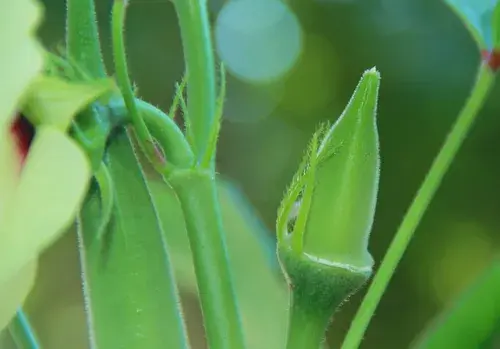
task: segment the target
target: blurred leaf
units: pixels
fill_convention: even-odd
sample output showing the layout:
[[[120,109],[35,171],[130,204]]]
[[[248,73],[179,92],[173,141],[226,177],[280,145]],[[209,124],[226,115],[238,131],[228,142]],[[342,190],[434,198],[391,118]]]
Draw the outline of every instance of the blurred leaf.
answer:
[[[0,59],[0,77],[3,82],[0,86],[0,131],[4,130],[5,125],[9,125],[14,116],[20,98],[34,78],[41,70],[43,62],[43,58],[41,48],[35,34],[37,28],[42,18],[43,10],[38,1],[28,0],[20,0],[12,3],[2,2],[0,5],[0,21],[2,24],[2,29],[0,33],[0,43],[3,53]],[[4,134],[0,134],[2,139]]]
[[[91,335],[96,348],[103,349],[186,348],[185,333],[179,306],[179,300],[163,236],[142,170],[136,159],[132,146],[126,133],[122,131],[116,137],[111,144],[105,161],[114,184],[115,196],[115,203],[112,222],[100,245],[94,237],[101,223],[100,216],[99,198],[95,191],[91,193],[82,211],[79,234],[84,243],[81,247],[84,279]]]
[[[0,20],[2,27],[0,34],[0,44],[2,48],[2,54],[0,58],[0,76],[2,83],[0,87],[0,251],[2,258],[2,263],[0,267],[0,329],[4,327],[14,315],[17,307],[23,302],[33,283],[37,263],[33,261],[40,243],[44,238],[47,231],[42,231],[40,235],[27,229],[10,233],[7,229],[13,223],[12,214],[19,216],[24,213],[23,220],[31,220],[31,216],[21,211],[19,205],[16,211],[11,211],[10,206],[14,200],[18,203],[16,190],[19,178],[19,164],[18,159],[10,132],[11,123],[16,114],[22,95],[42,68],[43,60],[42,50],[35,34],[43,15],[43,10],[37,1],[27,0],[20,0],[12,3],[2,2],[0,6]],[[46,197],[38,197],[33,195],[29,198],[37,203],[37,210],[40,211],[39,201],[34,199],[45,199]],[[29,241],[30,233],[35,233],[34,241]],[[25,236],[17,236],[13,234],[23,233]],[[26,182],[22,187],[26,190]],[[45,176],[42,180],[48,180]]]
[[[87,159],[79,147],[68,136],[53,128],[44,126],[38,128],[36,134],[14,194],[5,209],[5,214],[0,222],[0,234],[1,238],[0,251],[2,258],[0,265],[0,285],[13,277],[22,268],[31,261],[65,231],[73,221],[86,193],[90,171]],[[47,198],[51,199],[47,206]]]
[[[474,39],[480,48],[490,50],[500,47],[499,34],[500,27],[499,14],[499,8],[500,4],[499,0],[444,0],[448,3],[461,19],[472,35]]]
[[[248,344],[248,348],[283,348],[286,335],[286,331],[288,300],[288,293],[277,262],[274,241],[257,218],[239,190],[227,181],[219,180],[219,196],[228,246],[232,274],[234,278],[235,290],[242,315],[245,334]],[[196,292],[196,280],[190,252],[189,243],[182,218],[182,212],[172,190],[158,182],[151,181],[150,186],[157,205],[166,235],[166,239],[174,261],[177,277],[182,288]]]
[[[485,343],[499,330],[500,318],[500,259],[497,259],[490,268],[473,283],[458,299],[447,311],[440,315],[418,339],[416,343],[412,348],[417,349],[441,349],[445,348],[462,349],[486,348]]]

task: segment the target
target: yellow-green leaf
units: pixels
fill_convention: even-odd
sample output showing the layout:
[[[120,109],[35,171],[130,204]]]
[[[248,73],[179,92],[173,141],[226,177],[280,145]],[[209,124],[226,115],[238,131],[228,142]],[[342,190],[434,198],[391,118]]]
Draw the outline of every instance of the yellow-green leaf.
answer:
[[[116,88],[113,79],[105,79],[88,82],[82,82],[74,83],[55,77],[40,76],[31,84],[22,109],[24,115],[35,125],[46,125],[54,127],[62,131],[66,131],[71,123],[75,115],[97,99],[111,92]]]

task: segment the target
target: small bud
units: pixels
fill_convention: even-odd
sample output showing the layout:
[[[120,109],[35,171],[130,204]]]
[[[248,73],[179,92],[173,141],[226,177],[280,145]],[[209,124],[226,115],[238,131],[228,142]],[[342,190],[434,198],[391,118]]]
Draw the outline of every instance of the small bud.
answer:
[[[323,126],[314,134],[305,158],[293,180],[280,208],[277,225],[278,235],[278,249],[282,266],[292,286],[294,301],[314,316],[328,320],[336,307],[359,288],[370,276],[374,260],[368,251],[368,240],[374,217],[379,180],[379,151],[378,136],[375,118],[380,78],[379,74],[374,68],[364,73],[351,99],[341,116],[331,127]]]

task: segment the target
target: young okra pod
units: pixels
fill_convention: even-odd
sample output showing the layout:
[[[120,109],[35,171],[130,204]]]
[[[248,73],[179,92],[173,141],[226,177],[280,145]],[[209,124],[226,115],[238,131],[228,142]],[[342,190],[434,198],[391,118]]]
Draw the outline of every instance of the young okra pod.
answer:
[[[278,241],[278,252],[282,267],[291,286],[292,294],[292,323],[297,307],[319,326],[322,335],[335,309],[347,298],[366,282],[372,272],[373,260],[368,250],[368,241],[374,217],[379,180],[379,143],[375,116],[376,112],[380,75],[374,68],[365,72],[345,110],[333,125],[320,127],[313,137],[306,155],[285,196],[279,212],[277,225]],[[308,348],[307,343],[302,343],[304,348]],[[294,331],[292,324],[289,331]]]

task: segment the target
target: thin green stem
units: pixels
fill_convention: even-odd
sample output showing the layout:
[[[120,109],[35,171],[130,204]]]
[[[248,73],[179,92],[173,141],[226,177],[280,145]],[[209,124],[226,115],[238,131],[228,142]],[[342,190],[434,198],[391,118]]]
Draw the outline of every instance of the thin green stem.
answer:
[[[212,171],[194,169],[174,172],[168,179],[179,199],[183,212],[194,263],[206,333],[209,348],[218,349],[240,349],[245,348],[241,322],[235,298],[234,288],[229,266],[228,255],[223,231],[220,208],[217,196],[215,179]]]
[[[95,10],[94,0],[67,0],[67,19],[66,32],[67,56],[76,61],[86,72],[96,78],[103,78],[107,76],[102,57]]]
[[[188,94],[189,98],[188,109],[188,139],[193,141],[192,148],[199,163],[206,158],[205,153],[210,150],[209,145],[213,127],[218,127],[214,124],[216,117],[216,89],[214,59],[206,0],[174,0],[178,16],[181,32],[188,78]]]
[[[148,159],[157,171],[163,173],[168,171],[161,158],[158,158],[154,141],[147,127],[138,110],[131,82],[129,76],[125,48],[123,31],[125,20],[127,0],[115,0],[113,4],[112,15],[112,25],[113,53],[115,65],[115,71],[117,82],[121,91],[126,106],[140,146]]]
[[[226,75],[225,66],[221,63],[220,70],[220,87],[219,92],[216,103],[215,119],[214,119],[209,140],[208,148],[202,161],[201,166],[204,168],[210,168],[215,169],[216,148],[222,120],[224,106],[226,95]]]
[[[449,167],[472,126],[494,83],[494,74],[486,64],[481,64],[478,72],[477,79],[471,94],[441,149],[433,163],[404,218],[383,260],[353,321],[341,349],[355,349],[359,347],[367,327],[384,292],[418,225]]]
[[[310,307],[304,300],[298,299],[296,294],[295,296],[292,290],[291,301],[291,305],[289,313],[289,318],[287,340],[286,349],[320,349],[322,344],[325,340],[326,331],[332,311],[328,308],[324,314],[318,314],[318,311],[311,312]]]
[[[16,345],[20,349],[40,349],[41,347],[34,331],[27,317],[22,308],[19,308],[16,313],[16,315],[12,321],[9,326],[9,331]]]

